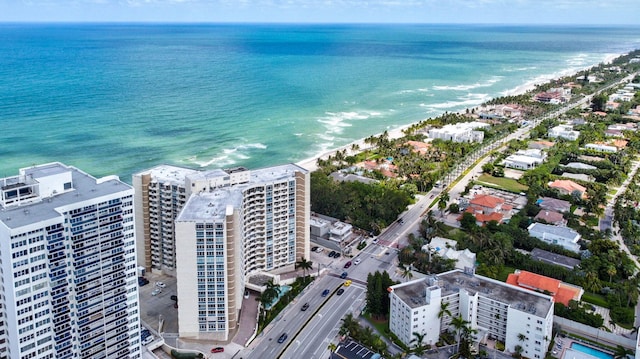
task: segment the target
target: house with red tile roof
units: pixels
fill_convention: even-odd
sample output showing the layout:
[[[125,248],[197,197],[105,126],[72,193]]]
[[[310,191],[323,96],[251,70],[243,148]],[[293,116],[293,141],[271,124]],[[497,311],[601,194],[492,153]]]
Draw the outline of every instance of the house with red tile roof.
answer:
[[[586,198],[586,187],[580,185],[570,180],[556,180],[547,184],[551,188],[556,189],[562,194],[572,195],[576,191],[580,193],[580,198]]]
[[[421,142],[417,141],[407,141],[405,144],[409,146],[413,152],[422,154],[423,155],[429,152],[432,146],[430,143]]]
[[[379,163],[375,161],[369,160],[356,164],[355,163],[355,167],[362,168],[369,171],[377,170],[381,172],[383,176],[390,178],[395,178],[399,175],[395,172],[397,171],[397,166],[390,161],[385,159]]]
[[[503,199],[494,196],[481,194],[482,195],[477,195],[469,202],[469,206],[466,208],[465,212],[473,214],[475,217],[478,225],[481,226],[491,221],[495,221],[501,223],[506,219],[511,218],[511,211],[513,207],[511,205],[507,205]],[[461,215],[457,220],[460,221],[462,217]]]
[[[579,301],[584,293],[584,291],[581,287],[569,284],[556,279],[525,271],[516,270],[515,273],[509,274],[506,283],[512,285],[522,288],[551,295],[556,303],[561,303],[568,307],[570,300]]]

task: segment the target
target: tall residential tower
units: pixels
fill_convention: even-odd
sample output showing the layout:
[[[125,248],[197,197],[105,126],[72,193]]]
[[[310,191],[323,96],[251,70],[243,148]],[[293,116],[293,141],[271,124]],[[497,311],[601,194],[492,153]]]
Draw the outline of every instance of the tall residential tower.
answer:
[[[19,176],[0,179],[0,240],[1,278],[0,357],[15,358],[140,358],[140,331],[133,206],[133,189],[114,176],[97,179],[75,168],[57,162],[19,170]]]

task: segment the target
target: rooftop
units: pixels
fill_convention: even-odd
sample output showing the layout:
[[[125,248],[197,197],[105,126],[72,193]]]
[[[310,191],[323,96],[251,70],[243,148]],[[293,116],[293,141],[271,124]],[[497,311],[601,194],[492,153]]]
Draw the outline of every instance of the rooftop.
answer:
[[[553,303],[549,296],[533,292],[506,284],[492,279],[477,275],[467,274],[460,270],[453,270],[433,277],[441,288],[443,297],[457,293],[461,290],[465,290],[472,295],[478,293],[482,296],[500,302],[505,303],[516,309],[541,316],[546,316]],[[412,308],[417,308],[426,305],[426,299],[425,292],[429,284],[429,277],[426,277],[392,287],[394,293]]]
[[[578,259],[577,259],[543,250],[538,248],[534,248],[531,252],[531,255],[534,260],[550,263],[562,266],[569,269],[573,269],[582,262]]]
[[[34,201],[20,205],[4,207],[0,204],[0,221],[9,228],[17,228],[37,222],[58,218],[62,210],[56,210],[64,206],[129,190],[133,195],[133,190],[130,186],[119,180],[118,176],[109,176],[98,179],[74,167],[56,162],[27,168],[20,169],[21,175],[39,182],[46,181],[46,177],[67,173],[71,175],[72,187],[64,192],[58,192],[54,191],[49,195],[41,189],[38,197],[34,198]]]
[[[577,239],[573,241],[576,237],[579,239],[579,234],[574,230],[568,227],[551,225],[539,223],[533,223],[527,228],[530,234],[533,232],[543,234],[550,234],[567,239],[571,239],[574,243]]]
[[[166,182],[178,185],[184,186],[184,182],[187,175],[195,174],[199,171],[182,167],[167,165],[160,165],[133,175],[138,176],[146,174],[150,174],[153,178],[158,180],[160,182]]]

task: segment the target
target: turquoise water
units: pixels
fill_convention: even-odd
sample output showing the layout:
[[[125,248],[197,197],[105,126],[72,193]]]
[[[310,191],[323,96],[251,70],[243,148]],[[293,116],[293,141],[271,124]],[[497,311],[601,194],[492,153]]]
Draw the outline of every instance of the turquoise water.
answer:
[[[579,343],[574,342],[571,344],[571,348],[578,351],[585,353],[600,359],[613,359],[613,356],[611,355],[596,349],[583,345]]]
[[[273,299],[271,303],[267,305],[265,305],[265,309],[268,310],[269,310],[276,304],[277,304],[282,297],[283,296],[292,289],[290,288],[292,287],[284,285],[286,286],[280,286],[278,292],[279,293],[277,297]]]
[[[59,160],[98,176],[116,174],[128,182],[132,173],[163,163],[202,168],[215,168],[241,165],[254,168],[301,160],[365,137],[450,111],[456,111],[517,90],[522,84],[539,82],[597,64],[613,54],[621,54],[640,47],[640,28],[475,26],[455,25],[268,25],[0,24],[0,177],[15,175],[19,167]]]

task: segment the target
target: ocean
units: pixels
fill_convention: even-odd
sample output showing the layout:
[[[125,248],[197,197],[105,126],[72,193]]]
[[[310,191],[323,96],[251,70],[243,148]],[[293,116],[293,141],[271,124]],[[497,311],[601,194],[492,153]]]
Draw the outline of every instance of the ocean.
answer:
[[[195,168],[262,167],[289,162],[297,162],[363,138],[444,113],[475,106],[491,98],[516,92],[526,86],[580,70],[640,47],[640,28],[608,27],[450,25],[409,25],[113,24],[0,24],[0,177],[16,176],[18,168],[55,161],[75,166],[97,177],[113,174],[130,183],[132,173],[165,163]]]

